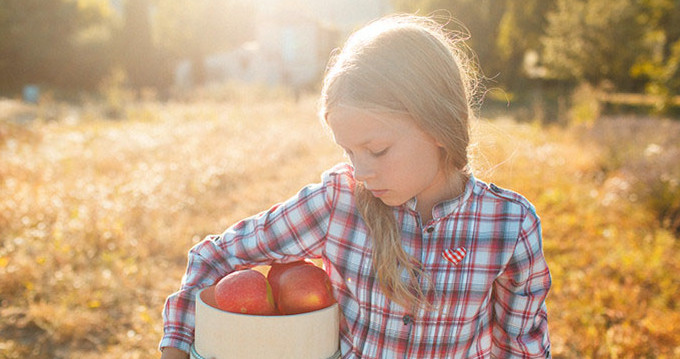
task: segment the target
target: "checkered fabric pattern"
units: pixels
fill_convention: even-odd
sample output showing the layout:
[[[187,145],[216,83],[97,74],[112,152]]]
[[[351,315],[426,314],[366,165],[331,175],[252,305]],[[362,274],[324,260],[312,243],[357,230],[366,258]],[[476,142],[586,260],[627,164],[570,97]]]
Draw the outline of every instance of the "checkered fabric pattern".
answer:
[[[342,312],[340,333],[342,358],[545,358],[551,356],[545,299],[551,284],[550,274],[543,254],[540,221],[532,205],[519,194],[490,185],[470,176],[464,193],[454,199],[437,204],[433,209],[433,219],[424,225],[415,209],[415,199],[393,209],[402,233],[402,244],[405,251],[419,261],[427,275],[418,279],[434,308],[405,308],[387,299],[382,291],[372,268],[372,245],[366,226],[357,211],[353,191],[355,183],[351,166],[342,163],[324,173],[320,183],[307,186],[290,199],[256,215],[238,222],[220,235],[209,236],[190,250],[187,269],[180,290],[168,297],[163,314],[165,334],[159,347],[172,346],[189,352],[193,339],[195,294],[198,289],[212,284],[231,271],[263,264],[294,261],[303,258],[321,258],[334,286],[334,293]]]

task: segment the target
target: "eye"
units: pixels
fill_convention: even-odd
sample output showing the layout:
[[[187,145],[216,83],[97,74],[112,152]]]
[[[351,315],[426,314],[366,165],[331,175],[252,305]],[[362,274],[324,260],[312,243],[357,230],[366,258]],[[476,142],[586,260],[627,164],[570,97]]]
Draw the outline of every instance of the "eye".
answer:
[[[388,152],[389,148],[390,147],[387,147],[383,149],[378,151],[371,151],[370,154],[374,157],[379,157],[384,155]]]

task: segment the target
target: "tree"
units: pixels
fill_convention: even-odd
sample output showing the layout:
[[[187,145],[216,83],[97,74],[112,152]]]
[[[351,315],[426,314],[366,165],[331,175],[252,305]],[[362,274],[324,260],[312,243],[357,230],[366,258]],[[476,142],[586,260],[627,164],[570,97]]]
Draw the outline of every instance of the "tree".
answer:
[[[463,31],[469,32],[470,38],[467,43],[473,51],[477,58],[481,68],[486,75],[501,85],[511,86],[518,86],[526,75],[522,70],[521,66],[525,53],[530,50],[538,51],[540,47],[540,36],[546,23],[545,18],[545,13],[554,6],[554,0],[427,0],[416,1],[396,0],[392,2],[398,10],[423,14],[429,14],[433,12],[441,14],[441,9],[449,13],[456,21],[449,24],[449,28],[453,30],[460,30],[461,24],[464,26]]]
[[[180,0],[166,1],[158,0],[155,18],[156,32],[159,46],[170,53],[174,59],[191,59],[194,65],[194,72],[198,72],[196,83],[200,84],[204,81],[200,76],[204,59],[209,54],[231,49],[254,37],[254,28],[255,8],[252,2],[233,0]]]
[[[522,87],[525,77],[533,77],[537,75],[527,73],[524,68],[525,58],[531,53],[540,54],[541,46],[540,38],[547,24],[546,15],[554,6],[554,0],[506,0],[506,9],[501,18],[498,27],[498,33],[496,39],[497,56],[504,63],[503,67],[507,84],[511,87]]]
[[[66,87],[76,87],[88,81],[85,73],[73,70],[72,62],[82,53],[78,36],[83,31],[104,18],[105,14],[97,0],[82,4],[73,0],[4,0],[0,12],[0,79],[0,86],[7,91],[14,91],[27,83],[48,84]]]
[[[548,23],[545,34],[542,38],[543,47],[543,61],[551,76],[557,79],[583,81],[596,85],[607,80],[621,90],[636,90],[641,84],[631,81],[631,69],[642,50],[643,28],[637,20],[640,8],[636,0],[557,0],[557,8],[548,14]]]
[[[645,92],[669,98],[680,91],[680,0],[497,0],[493,1],[449,0],[422,0],[416,1],[392,0],[398,10],[428,14],[438,9],[447,10],[454,18],[467,25],[471,37],[468,43],[478,58],[479,63],[485,74],[507,89],[524,90],[535,85],[542,89],[547,85],[560,92],[575,84],[585,82],[595,86],[605,83],[612,84],[617,91]],[[526,82],[532,76],[524,71],[525,61],[530,57],[537,65],[535,74],[545,81]],[[454,22],[451,27],[460,25]]]
[[[123,26],[119,40],[119,53],[121,57],[119,61],[125,69],[130,85],[136,88],[152,87],[165,83],[164,79],[167,75],[163,65],[160,53],[152,38],[152,31],[149,0],[127,0],[124,7]]]
[[[646,25],[642,43],[645,51],[641,53],[632,69],[632,73],[634,77],[646,79],[645,89],[648,93],[665,97],[668,102],[673,95],[680,93],[680,25],[680,1],[674,0],[641,0],[642,11],[638,16],[638,20]]]
[[[0,70],[6,86],[19,86],[25,82],[39,83],[44,82],[53,82],[59,77],[59,71],[65,64],[72,49],[69,39],[76,29],[71,19],[77,15],[77,10],[74,4],[58,0],[4,0],[0,25],[2,40],[2,55],[0,65]]]

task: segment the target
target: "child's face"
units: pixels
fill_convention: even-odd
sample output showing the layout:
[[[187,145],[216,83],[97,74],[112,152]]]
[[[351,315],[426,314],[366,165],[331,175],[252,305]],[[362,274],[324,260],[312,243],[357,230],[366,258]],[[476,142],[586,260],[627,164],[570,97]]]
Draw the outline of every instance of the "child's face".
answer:
[[[352,163],[356,180],[364,183],[365,187],[386,204],[392,206],[401,205],[415,196],[420,202],[433,204],[444,199],[449,194],[445,173],[441,167],[441,146],[430,136],[421,130],[408,116],[390,114],[378,115],[341,106],[328,114],[328,121],[336,143],[342,147]]]

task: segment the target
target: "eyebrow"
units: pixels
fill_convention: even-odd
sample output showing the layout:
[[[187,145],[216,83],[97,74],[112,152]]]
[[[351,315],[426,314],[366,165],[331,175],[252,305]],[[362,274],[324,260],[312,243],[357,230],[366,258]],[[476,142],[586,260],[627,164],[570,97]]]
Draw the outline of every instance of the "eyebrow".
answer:
[[[364,147],[368,145],[369,144],[374,141],[373,139],[362,142],[355,147]],[[344,149],[348,148],[342,144],[341,144],[336,141],[336,144]]]

